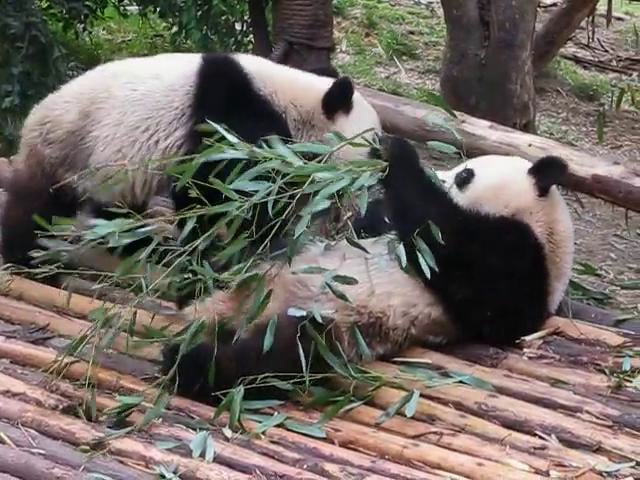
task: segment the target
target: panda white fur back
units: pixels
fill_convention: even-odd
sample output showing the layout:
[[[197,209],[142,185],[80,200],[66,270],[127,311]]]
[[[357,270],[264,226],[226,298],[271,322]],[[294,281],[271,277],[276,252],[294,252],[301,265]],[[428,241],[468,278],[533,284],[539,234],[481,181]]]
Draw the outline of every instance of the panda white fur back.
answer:
[[[384,157],[390,164],[384,181],[385,199],[389,206],[389,220],[404,248],[413,275],[402,269],[389,242],[395,235],[361,240],[368,254],[344,242],[311,244],[293,260],[291,266],[275,263],[262,266],[273,295],[267,308],[235,343],[227,343],[219,337],[216,347],[205,341],[181,357],[177,369],[178,391],[209,402],[213,393],[233,386],[237,379],[271,373],[291,374],[301,371],[297,343],[310,350],[311,339],[305,336],[304,322],[315,322],[289,314],[292,306],[308,311],[329,312],[329,320],[315,326],[351,360],[360,361],[361,352],[352,331],[355,324],[376,359],[396,355],[411,345],[433,345],[470,338],[497,344],[512,343],[522,336],[537,331],[556,308],[568,284],[573,258],[573,228],[566,204],[555,186],[567,173],[566,163],[555,157],[544,157],[534,164],[517,157],[480,156],[440,175],[444,185],[440,186],[422,170],[415,149],[408,142],[395,138],[383,140]],[[202,318],[215,325],[231,326],[232,331],[240,327],[254,301],[251,291],[238,290],[219,292],[186,308],[184,312],[188,318]],[[301,272],[305,267],[317,267],[358,279],[357,285],[336,285],[350,298],[350,303],[341,300],[323,285],[323,274]],[[429,247],[437,264],[428,277],[422,272],[412,237],[416,234]],[[267,324],[274,316],[278,316],[273,351],[261,352]],[[164,371],[168,372],[177,360],[178,347],[174,345],[165,350]],[[215,378],[212,386],[206,383],[211,362],[215,359]],[[432,234],[429,221],[442,232],[443,244]],[[256,396],[275,394],[272,389],[255,389]]]
[[[370,129],[369,136],[380,129],[380,121],[374,109],[354,88],[352,82],[345,77],[334,79],[287,67],[256,56],[244,54],[209,54],[169,53],[155,56],[125,59],[103,64],[70,81],[36,105],[24,123],[19,151],[16,157],[17,171],[8,187],[8,202],[15,212],[3,218],[3,254],[9,263],[28,265],[27,252],[33,248],[35,240],[33,214],[48,220],[53,216],[71,216],[81,208],[97,216],[109,215],[105,211],[119,202],[137,213],[144,213],[153,195],[171,195],[178,210],[191,207],[196,201],[185,188],[176,190],[157,163],[153,170],[148,161],[171,158],[195,152],[201,143],[201,135],[193,128],[207,119],[227,126],[247,142],[255,143],[272,134],[297,141],[319,139],[332,130],[349,137]],[[221,201],[220,192],[202,187],[201,196],[209,205]],[[195,174],[195,180],[206,180],[215,166],[207,163]],[[58,187],[55,186],[90,168],[92,173]],[[115,172],[119,182],[109,182],[108,188],[102,188]],[[343,155],[362,154],[345,149]],[[129,175],[119,184],[123,171]],[[27,201],[19,208],[14,204]]]

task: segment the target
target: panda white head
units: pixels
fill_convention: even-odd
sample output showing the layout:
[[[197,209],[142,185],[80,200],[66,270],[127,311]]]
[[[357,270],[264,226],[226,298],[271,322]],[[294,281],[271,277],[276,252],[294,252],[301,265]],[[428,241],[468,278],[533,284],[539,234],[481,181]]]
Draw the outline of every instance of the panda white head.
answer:
[[[568,173],[568,167],[562,159],[552,156],[546,156],[533,163],[521,157],[497,155],[487,155],[474,158],[463,163],[448,171],[438,171],[437,175],[455,202],[466,209],[478,211],[485,214],[507,216],[521,221],[529,225],[544,247],[547,266],[551,280],[550,287],[549,308],[552,312],[556,310],[569,282],[574,250],[574,232],[568,208],[556,185],[562,182]]]
[[[279,105],[286,118],[294,138],[298,141],[320,141],[329,133],[336,132],[347,138],[351,138],[365,132],[362,136],[369,139],[382,131],[380,119],[376,111],[371,105],[355,88],[351,79],[347,77],[332,78],[278,64],[267,59],[245,54],[236,54],[235,58],[252,77],[257,86]],[[335,154],[337,160],[366,156],[370,148],[346,146]]]

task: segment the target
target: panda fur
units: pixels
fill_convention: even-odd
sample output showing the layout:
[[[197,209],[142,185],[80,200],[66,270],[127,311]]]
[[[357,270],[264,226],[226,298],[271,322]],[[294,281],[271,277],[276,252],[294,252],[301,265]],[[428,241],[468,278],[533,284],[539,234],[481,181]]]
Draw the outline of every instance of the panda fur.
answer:
[[[232,343],[220,327],[216,344],[208,340],[181,354],[178,343],[165,348],[162,371],[175,373],[178,393],[203,401],[211,401],[214,393],[231,388],[239,379],[267,374],[300,374],[299,344],[308,360],[312,342],[306,326],[312,323],[330,345],[338,346],[350,361],[362,360],[353,332],[355,324],[376,359],[388,358],[413,345],[434,345],[470,339],[498,345],[514,343],[520,337],[537,331],[558,305],[567,286],[573,260],[573,228],[567,205],[555,186],[567,173],[567,164],[557,157],[547,156],[533,164],[519,157],[487,156],[472,159],[447,172],[440,172],[442,185],[422,169],[416,150],[406,140],[385,137],[382,142],[383,157],[389,164],[383,183],[388,213],[395,234],[362,240],[367,253],[344,242],[311,244],[288,264],[263,265],[268,287],[272,289],[271,300],[264,312]],[[253,302],[251,292],[238,289],[227,292],[221,291],[184,309],[187,318],[201,318],[215,325],[239,328]],[[322,286],[323,275],[300,272],[306,266],[320,266],[334,273],[357,278],[357,285],[339,285],[352,303],[343,302]],[[416,232],[433,253],[438,270],[431,270],[430,279],[423,273],[412,238]],[[306,311],[329,311],[331,318],[322,323],[295,316],[292,307]],[[278,316],[272,348],[263,354],[263,344],[269,320]],[[402,241],[410,272],[403,270],[389,241]],[[277,388],[245,388],[245,396],[279,396]],[[433,222],[441,232],[443,244],[434,237],[427,222]],[[213,384],[208,382],[211,363],[215,365]],[[310,370],[326,368],[319,360]]]
[[[161,167],[150,168],[148,161],[195,153],[202,141],[201,135],[194,127],[208,120],[225,125],[245,141],[253,144],[272,134],[297,141],[317,140],[333,130],[349,138],[367,130],[380,131],[380,122],[376,112],[346,77],[334,79],[284,66],[263,58],[246,54],[207,54],[169,53],[154,56],[124,59],[100,65],[65,84],[34,107],[24,124],[14,174],[7,187],[7,212],[2,221],[2,255],[8,263],[30,266],[29,252],[36,243],[34,214],[48,221],[54,216],[74,216],[80,212],[90,217],[113,218],[113,206],[124,206],[138,214],[147,212],[152,197],[171,196],[178,211],[203,201],[190,195],[187,188],[176,189]],[[206,203],[214,205],[222,200],[222,193],[212,188],[201,187],[200,193]],[[195,181],[207,180],[216,164],[202,164],[194,176]],[[346,147],[336,155],[349,156],[362,154]],[[230,160],[224,171],[215,174],[225,178],[235,165]],[[113,179],[125,172],[125,181],[114,184]],[[90,168],[92,175],[78,176]]]

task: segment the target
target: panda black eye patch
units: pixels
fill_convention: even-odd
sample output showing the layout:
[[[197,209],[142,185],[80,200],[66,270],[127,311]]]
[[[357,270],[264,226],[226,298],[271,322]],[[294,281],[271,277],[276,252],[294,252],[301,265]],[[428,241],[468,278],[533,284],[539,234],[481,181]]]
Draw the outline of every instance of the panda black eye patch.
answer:
[[[454,183],[459,190],[462,190],[470,184],[473,179],[475,175],[474,170],[470,168],[465,168],[456,174],[454,178]]]

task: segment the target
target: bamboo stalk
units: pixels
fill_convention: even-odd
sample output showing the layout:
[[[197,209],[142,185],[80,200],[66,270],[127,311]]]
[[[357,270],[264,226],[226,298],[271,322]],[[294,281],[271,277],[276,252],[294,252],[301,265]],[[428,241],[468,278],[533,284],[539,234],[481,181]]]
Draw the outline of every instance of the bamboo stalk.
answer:
[[[16,427],[0,421],[0,430],[11,439],[17,448],[29,451],[37,449],[34,453],[60,465],[64,465],[75,471],[83,471],[87,473],[100,474],[114,480],[157,480],[157,476],[153,476],[144,471],[118,462],[111,458],[85,455],[67,443],[49,438],[31,429],[27,429],[21,426]],[[49,476],[36,477],[48,480]],[[4,479],[0,474],[0,480]],[[96,479],[95,475],[92,480]]]
[[[343,446],[348,446],[380,455],[387,455],[394,459],[403,463],[418,463],[428,465],[434,468],[479,480],[495,480],[495,478],[523,479],[530,480],[544,478],[534,473],[521,470],[495,462],[479,458],[415,440],[411,440],[365,426],[351,423],[339,418],[334,418],[325,425],[325,430],[329,439]],[[284,411],[292,417],[303,421],[307,420],[306,415],[298,410],[291,408],[279,409]]]
[[[598,326],[591,325],[583,321],[554,316],[547,320],[544,328],[558,328],[564,335],[577,340],[584,340],[597,341],[605,344],[611,347],[619,347],[631,343],[630,340],[612,331]]]
[[[491,441],[487,441],[470,434],[453,430],[440,425],[432,425],[398,415],[391,418],[378,427],[377,422],[383,411],[367,405],[362,405],[341,415],[344,419],[374,428],[380,428],[396,434],[416,439],[445,448],[502,464],[520,470],[547,474],[553,468],[551,461],[542,456],[537,456]]]
[[[507,445],[497,444],[493,441],[487,441],[472,435],[451,429],[441,424],[427,423],[404,417],[401,413],[387,420],[379,426],[377,422],[384,411],[367,405],[361,405],[342,414],[340,418],[368,427],[382,429],[391,433],[404,436],[412,439],[501,464],[511,468],[527,472],[548,473],[552,466],[551,461],[543,456],[535,456],[528,453],[511,448]],[[322,412],[305,412],[308,418],[311,414],[314,421],[319,420]]]
[[[265,433],[269,439],[292,448],[298,448],[298,446],[336,463],[342,463],[387,477],[402,479],[433,480],[439,477],[426,471],[422,471],[406,466],[371,457],[352,451],[345,451],[337,446],[312,439],[283,429],[274,428]],[[124,391],[143,395],[149,400],[154,398],[158,391],[136,378],[99,367],[90,368],[85,361],[77,361],[64,368],[63,377],[73,380],[82,380],[88,375],[100,388],[116,391]],[[58,353],[54,350],[0,337],[0,356],[22,365],[43,369],[56,359]],[[215,408],[179,397],[173,397],[169,404],[170,408],[204,420],[209,420],[215,412]],[[257,426],[255,422],[245,421],[245,426],[251,430]],[[225,421],[223,416],[219,422]]]
[[[427,398],[454,406],[471,413],[495,421],[508,428],[525,432],[530,431],[553,435],[568,445],[591,449],[599,449],[633,458],[640,457],[640,437],[626,432],[614,432],[609,428],[589,423],[567,415],[497,393],[455,384],[433,388],[429,388],[419,381],[406,380],[407,375],[400,372],[396,366],[382,362],[373,362],[370,366],[374,371],[398,378],[406,388],[417,389]]]
[[[26,479],[40,479],[71,480],[87,480],[90,478],[86,473],[73,470],[65,466],[57,464],[49,460],[23,450],[8,447],[0,444],[0,472]]]
[[[437,366],[453,371],[471,375],[490,383],[499,392],[517,399],[522,400],[546,407],[581,414],[583,419],[588,420],[593,417],[599,424],[602,418],[606,418],[618,424],[634,430],[640,431],[640,413],[635,409],[627,409],[623,411],[592,399],[581,396],[570,390],[558,388],[537,380],[511,373],[498,369],[476,365],[449,355],[418,348],[414,348],[404,352],[403,357],[427,359]]]
[[[524,352],[530,357],[523,357],[522,352],[513,350],[509,351],[490,349],[484,346],[468,344],[469,345],[460,345],[450,349],[451,353],[460,358],[493,368],[498,368],[548,383],[561,383],[573,388],[580,387],[606,395],[612,387],[610,379],[602,373],[589,371],[572,367],[558,366],[549,361],[539,360],[531,357],[538,352]]]
[[[256,467],[263,474],[280,477],[319,480],[321,477],[273,460],[217,438],[216,443],[216,463],[220,464],[245,473],[250,473]],[[1,393],[13,398],[18,398],[31,404],[48,408],[57,406],[61,397],[55,393],[61,394],[79,404],[86,399],[85,393],[69,384],[62,382],[53,382],[50,386],[56,393],[50,392],[42,388],[29,385],[24,382],[6,375],[0,374]],[[188,445],[195,436],[194,432],[188,429],[165,426],[158,424],[151,424],[147,430],[149,434],[181,440]],[[93,398],[98,412],[102,413],[107,410],[119,406],[120,402],[101,394],[96,394]],[[134,423],[140,422],[144,416],[136,410],[128,419]],[[70,400],[61,399],[68,405]]]
[[[101,307],[125,317],[136,318],[136,332],[141,333],[147,325],[159,329],[165,329],[171,333],[176,333],[188,323],[178,315],[172,316],[153,314],[147,311],[129,306],[118,305],[113,303],[99,300],[45,285],[14,275],[7,275],[2,282],[2,294],[19,300],[46,308],[51,308],[67,312],[79,317],[88,317],[93,310]]]
[[[176,464],[182,471],[183,478],[189,478],[206,480],[241,479],[250,477],[212,463],[208,464],[167,452],[162,451],[154,446],[126,437],[105,440],[104,432],[82,421],[7,397],[0,397],[0,419],[11,422],[17,422],[50,437],[62,440],[77,446],[94,444],[98,442],[111,454],[137,462],[143,463],[146,467],[151,468],[159,464]]]
[[[56,411],[61,410],[68,410],[73,404],[66,399],[52,394],[42,395],[43,390],[36,386],[30,385],[0,372],[0,395],[6,395],[18,398],[28,398],[30,402],[39,407]]]
[[[92,324],[86,321],[60,315],[32,305],[0,296],[0,312],[2,312],[2,318],[11,323],[20,325],[29,326],[35,325],[46,328],[60,335],[73,338],[82,336],[91,328]],[[125,333],[118,333],[114,339],[111,348],[136,357],[147,359],[160,359],[160,349],[155,345],[133,346],[131,341]]]

